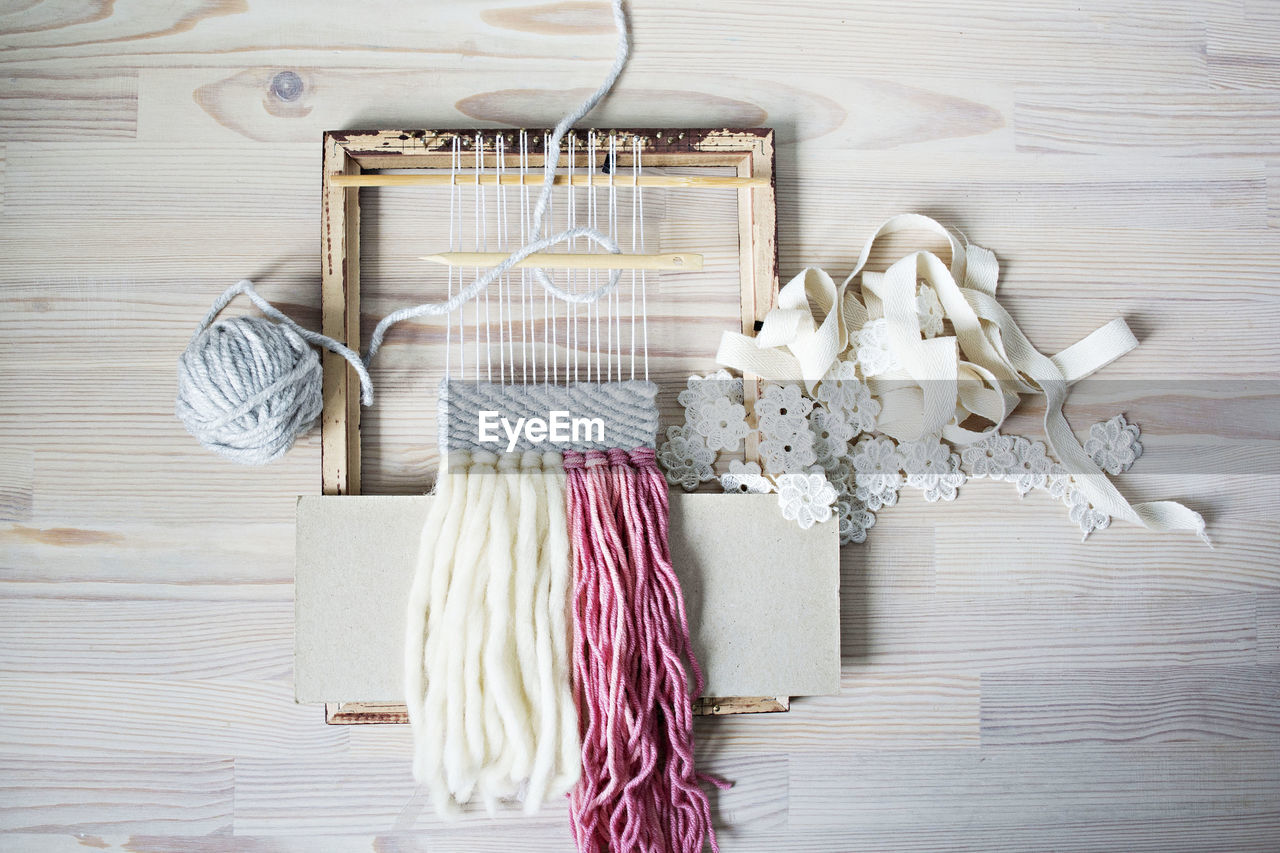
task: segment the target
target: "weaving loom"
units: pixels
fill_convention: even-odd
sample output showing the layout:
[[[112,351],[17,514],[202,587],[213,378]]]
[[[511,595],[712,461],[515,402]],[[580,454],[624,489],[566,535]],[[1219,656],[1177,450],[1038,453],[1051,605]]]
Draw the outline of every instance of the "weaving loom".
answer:
[[[397,498],[396,513],[426,524],[422,554],[443,522],[454,472],[541,471],[549,443],[568,471],[568,519],[613,483],[649,482],[662,519],[658,566],[666,564],[666,488],[651,461],[660,411],[657,378],[680,378],[711,365],[717,338],[726,328],[752,335],[777,293],[770,130],[576,131],[565,140],[547,218],[556,234],[588,226],[608,236],[622,252],[604,252],[598,243],[571,239],[511,265],[474,298],[387,336],[379,384],[413,391],[385,396],[370,414],[380,441],[371,471],[377,491],[421,491],[424,471],[436,463],[441,472],[434,498]],[[359,348],[361,186],[375,188],[379,249],[387,248],[383,227],[399,229],[399,249],[378,256],[379,283],[419,282],[396,302],[421,301],[423,283],[443,303],[455,299],[491,265],[539,236],[531,222],[533,193],[542,181],[549,132],[467,130],[330,133],[325,136],[323,331],[353,348]],[[786,709],[788,695],[833,692],[838,688],[838,572],[834,525],[822,535],[800,536],[753,496],[678,495],[672,506],[671,562],[690,596],[692,689],[698,690],[696,657],[708,661],[708,683],[762,689],[749,698],[715,697],[692,702],[673,681],[671,702],[709,714]],[[326,556],[324,542],[358,539],[368,512],[304,498],[298,507],[298,701],[326,701],[330,722],[415,721],[385,685],[368,679],[368,666],[334,667],[335,656],[348,663],[377,656],[368,630],[338,631],[324,602],[359,600]],[[348,363],[324,356],[323,493],[355,496],[362,478],[358,381]],[[481,441],[484,413],[503,412],[514,422],[558,408],[570,414],[567,442],[503,432],[499,446]],[[407,534],[393,534],[362,562],[396,564],[384,595],[401,605],[406,595]],[[489,788],[492,797],[521,790],[527,804],[569,780],[545,769],[528,788],[519,783],[535,760],[521,753],[506,783]],[[400,419],[430,422],[435,417],[438,453],[422,458],[420,432],[405,437]],[[789,591],[772,588],[795,555],[810,555],[804,576]],[[468,800],[476,780],[438,777],[432,788]],[[384,465],[397,443],[418,456],[410,466]],[[688,315],[687,302],[698,293],[713,293],[709,310]],[[417,760],[422,774],[449,750],[442,746]],[[575,546],[574,578],[595,577]],[[589,813],[576,823],[584,850],[593,831]],[[579,667],[601,638],[579,637]],[[408,318],[392,314],[373,335],[373,349],[382,347],[381,329]],[[516,628],[499,638],[518,651],[525,645]],[[585,624],[584,597],[579,589],[575,624]],[[443,653],[427,628],[427,657]],[[710,326],[698,336],[681,328],[692,321]],[[758,388],[748,377],[743,394],[749,404]],[[332,535],[316,545],[317,519]],[[679,229],[683,218],[715,227]],[[577,685],[606,677],[582,671]],[[584,750],[592,740],[592,727],[583,722]],[[363,671],[344,683],[333,672]],[[411,604],[408,636],[419,632]],[[577,798],[578,815],[596,795]],[[453,801],[442,795],[436,807],[448,812]],[[686,783],[695,786],[690,754]],[[419,721],[448,717],[428,711]]]

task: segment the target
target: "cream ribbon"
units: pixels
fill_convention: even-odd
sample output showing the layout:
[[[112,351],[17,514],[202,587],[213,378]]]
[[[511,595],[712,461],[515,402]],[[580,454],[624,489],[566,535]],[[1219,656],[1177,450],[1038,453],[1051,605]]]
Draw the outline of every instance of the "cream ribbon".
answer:
[[[1071,385],[1132,350],[1138,342],[1122,319],[1116,318],[1058,354],[1049,357],[1036,350],[995,297],[999,267],[992,251],[963,242],[931,218],[908,213],[886,220],[865,244],[853,271],[839,286],[821,269],[807,268],[780,290],[777,307],[767,315],[757,338],[725,332],[716,358],[720,364],[770,381],[802,380],[810,392],[849,344],[850,330],[860,329],[867,321],[884,318],[898,367],[867,382],[882,406],[877,429],[902,442],[938,434],[953,444],[971,444],[1001,425],[1026,393],[1046,397],[1045,424],[1047,442],[1096,510],[1157,530],[1192,530],[1207,543],[1202,516],[1180,504],[1166,501],[1130,505],[1082,448],[1061,411]],[[864,270],[875,242],[884,235],[904,230],[926,230],[945,237],[951,248],[950,266],[930,251],[917,251],[897,261],[883,274]],[[917,283],[933,289],[955,336],[923,338],[916,310]],[[978,432],[961,425],[974,416],[992,425]],[[849,286],[860,276],[857,292]]]

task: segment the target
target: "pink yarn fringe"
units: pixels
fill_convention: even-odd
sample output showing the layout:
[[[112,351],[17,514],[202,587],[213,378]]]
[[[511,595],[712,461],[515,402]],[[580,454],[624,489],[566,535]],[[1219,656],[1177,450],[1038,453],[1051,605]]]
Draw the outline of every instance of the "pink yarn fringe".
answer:
[[[705,838],[718,850],[703,782],[727,788],[729,784],[695,771],[692,732],[692,699],[701,694],[704,678],[691,650],[683,597],[668,554],[668,489],[650,447],[629,451],[565,453],[568,522],[575,569],[573,691],[578,710],[582,749],[582,777],[569,796],[574,837],[579,851],[702,851]],[[686,659],[695,685],[691,695],[684,665]]]

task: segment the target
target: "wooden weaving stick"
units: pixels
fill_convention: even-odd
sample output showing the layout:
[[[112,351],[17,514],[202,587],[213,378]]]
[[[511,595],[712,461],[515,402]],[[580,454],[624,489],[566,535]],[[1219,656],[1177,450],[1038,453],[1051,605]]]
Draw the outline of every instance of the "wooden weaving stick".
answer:
[[[579,269],[614,270],[657,270],[700,271],[703,267],[703,255],[695,253],[637,254],[602,253],[592,254],[548,252],[535,252],[513,266],[516,268]],[[420,257],[421,260],[452,267],[492,267],[504,261],[509,255],[504,252],[445,252]]]
[[[623,175],[611,176],[587,173],[571,175],[557,174],[553,183],[558,186],[591,187],[601,189],[609,187],[627,187],[744,189],[769,186],[769,179],[755,176]],[[473,186],[517,185],[541,186],[545,179],[540,173],[514,174],[453,175],[449,174],[379,174],[371,173],[349,174],[336,173],[329,175],[330,185],[337,187]]]

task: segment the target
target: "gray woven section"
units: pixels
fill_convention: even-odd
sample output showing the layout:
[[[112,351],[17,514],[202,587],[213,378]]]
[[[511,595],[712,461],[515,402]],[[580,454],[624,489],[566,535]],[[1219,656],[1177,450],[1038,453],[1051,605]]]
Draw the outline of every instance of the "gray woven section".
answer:
[[[501,453],[508,449],[508,435],[500,425],[496,431],[500,441],[481,443],[479,439],[480,412],[496,412],[514,428],[520,418],[549,420],[552,412],[567,412],[570,419],[602,419],[604,427],[603,441],[598,440],[598,431],[583,429],[579,431],[579,440],[531,442],[522,429],[514,449],[544,451],[630,449],[641,446],[654,447],[658,429],[657,384],[639,380],[599,383],[506,385],[460,380],[443,380],[440,392],[441,443],[445,451],[484,449]]]

